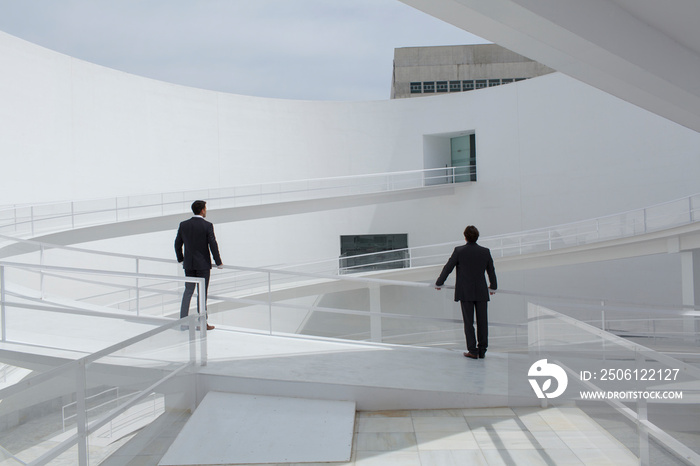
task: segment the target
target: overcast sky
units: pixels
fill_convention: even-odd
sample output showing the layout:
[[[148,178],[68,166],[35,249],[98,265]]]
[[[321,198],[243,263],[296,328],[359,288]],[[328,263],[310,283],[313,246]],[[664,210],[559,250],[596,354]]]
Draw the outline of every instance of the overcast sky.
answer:
[[[394,48],[415,46],[472,44],[488,42],[395,0],[0,0],[0,30],[54,50],[91,62],[139,75],[190,86],[246,95],[311,100],[382,100],[389,99]]]

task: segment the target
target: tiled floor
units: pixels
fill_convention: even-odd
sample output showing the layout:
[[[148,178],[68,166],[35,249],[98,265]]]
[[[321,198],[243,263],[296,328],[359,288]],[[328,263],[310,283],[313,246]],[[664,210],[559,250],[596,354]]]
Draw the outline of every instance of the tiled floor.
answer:
[[[638,465],[638,459],[628,450],[577,408],[512,408],[375,412],[360,412],[357,421],[352,465],[393,465],[444,466],[469,464],[480,465],[585,465],[597,464]]]
[[[366,412],[357,412],[352,457],[348,463],[304,463],[304,466],[334,465],[355,466],[393,466],[510,465],[524,466],[531,465],[638,465],[638,459],[627,449],[578,408],[501,408]],[[156,466],[176,434],[175,425],[183,426],[185,418],[176,418],[164,438],[162,428],[154,428],[134,438],[104,463],[109,466],[124,465]]]

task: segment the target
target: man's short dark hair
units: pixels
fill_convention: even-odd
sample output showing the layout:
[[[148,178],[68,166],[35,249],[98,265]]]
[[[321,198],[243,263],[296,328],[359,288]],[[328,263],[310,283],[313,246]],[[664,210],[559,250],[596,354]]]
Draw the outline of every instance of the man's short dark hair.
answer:
[[[473,243],[477,241],[479,237],[479,233],[478,229],[474,226],[470,225],[465,228],[464,233],[465,238],[468,242]]]
[[[206,206],[206,202],[202,200],[198,200],[194,201],[191,207],[192,210],[195,215],[200,215],[202,211]]]

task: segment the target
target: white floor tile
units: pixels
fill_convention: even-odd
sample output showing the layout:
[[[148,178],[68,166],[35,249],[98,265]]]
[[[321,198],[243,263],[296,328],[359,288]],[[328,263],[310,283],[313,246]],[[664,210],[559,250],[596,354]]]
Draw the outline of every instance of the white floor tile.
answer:
[[[511,450],[533,449],[541,448],[530,434],[524,432],[506,431],[499,432],[495,431],[473,431],[474,438],[479,446],[483,450]]]
[[[418,444],[418,449],[422,451],[425,450],[475,450],[479,449],[479,445],[470,431],[463,432],[416,432],[416,437]]]
[[[416,432],[455,432],[468,431],[469,427],[464,417],[421,417],[417,418],[413,418],[413,425]]]
[[[357,451],[372,451],[376,452],[387,451],[393,451],[410,450],[417,451],[416,440],[416,435],[412,432],[404,433],[358,433],[356,443],[357,447]]]
[[[381,453],[375,452],[366,452],[358,451],[355,463],[356,466],[421,466],[421,461],[418,452],[408,452],[404,451],[396,452],[385,452]]]
[[[467,465],[472,466],[488,466],[486,459],[480,450],[476,449],[472,450],[421,450],[420,453],[421,466],[463,466]]]
[[[462,414],[467,417],[474,416],[478,417],[493,416],[505,416],[510,417],[514,416],[514,412],[511,408],[505,407],[499,408],[470,408],[462,410]]]
[[[510,466],[514,465],[521,466],[550,466],[552,464],[544,454],[543,450],[512,450],[487,450],[483,451],[484,456],[488,462],[488,466]]]
[[[400,418],[360,418],[358,425],[358,432],[413,432],[414,430],[412,419],[407,417]]]

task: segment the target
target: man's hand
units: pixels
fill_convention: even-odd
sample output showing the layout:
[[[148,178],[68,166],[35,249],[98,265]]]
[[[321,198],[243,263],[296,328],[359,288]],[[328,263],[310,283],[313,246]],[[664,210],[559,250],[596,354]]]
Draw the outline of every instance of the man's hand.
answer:
[[[490,295],[494,295],[496,294],[496,290],[491,290],[490,288],[489,293]]]
[[[218,266],[217,264],[217,269],[223,269],[223,264],[219,264]]]

